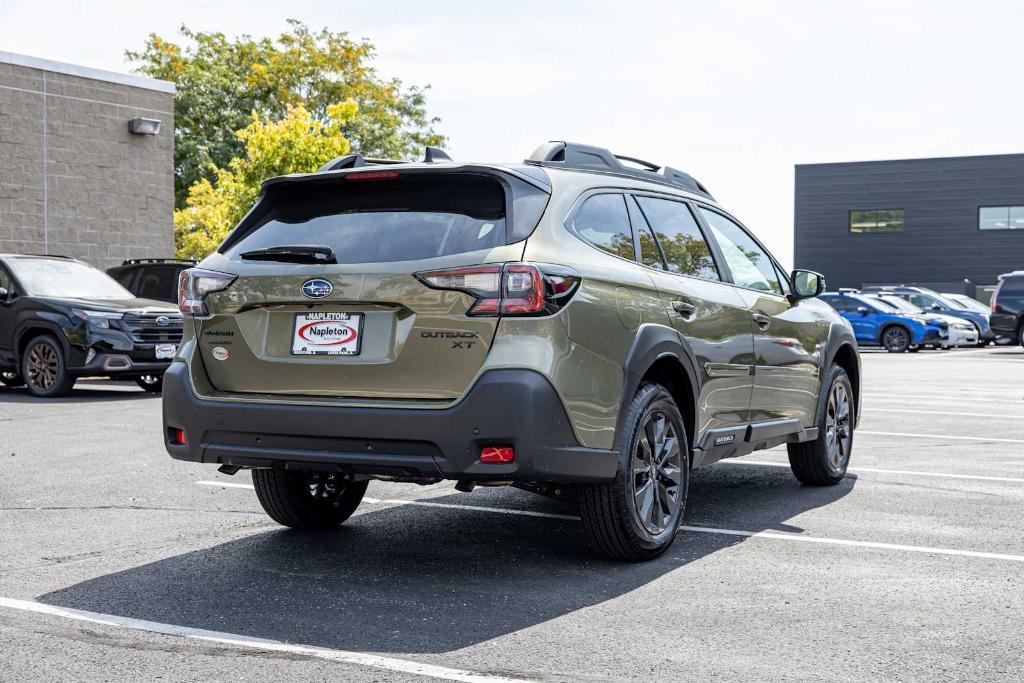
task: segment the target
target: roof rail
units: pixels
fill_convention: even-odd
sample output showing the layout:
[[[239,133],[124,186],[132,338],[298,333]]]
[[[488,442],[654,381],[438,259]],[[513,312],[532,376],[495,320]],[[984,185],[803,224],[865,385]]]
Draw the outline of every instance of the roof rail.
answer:
[[[408,161],[389,159],[364,157],[360,154],[356,153],[337,157],[318,167],[317,172],[322,172],[353,168],[371,165],[391,165],[413,163]],[[423,163],[452,162],[452,158],[441,148],[426,146]]]
[[[860,293],[860,290],[856,288],[841,287],[836,290],[840,293]]]
[[[688,174],[680,170],[624,155],[617,155],[604,148],[561,141],[551,141],[539,146],[525,162],[536,165],[583,170],[595,170],[613,173],[671,185],[713,198],[705,186]],[[627,161],[642,167],[638,169],[624,165],[621,161]]]

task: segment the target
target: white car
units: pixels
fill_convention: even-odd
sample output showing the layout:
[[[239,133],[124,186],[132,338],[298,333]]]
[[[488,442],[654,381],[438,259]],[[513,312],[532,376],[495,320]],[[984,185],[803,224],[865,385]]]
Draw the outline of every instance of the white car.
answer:
[[[980,330],[971,322],[962,318],[923,310],[898,296],[890,294],[864,294],[880,301],[901,312],[925,316],[930,319],[938,319],[947,323],[949,331],[948,339],[943,347],[977,346],[980,338]]]

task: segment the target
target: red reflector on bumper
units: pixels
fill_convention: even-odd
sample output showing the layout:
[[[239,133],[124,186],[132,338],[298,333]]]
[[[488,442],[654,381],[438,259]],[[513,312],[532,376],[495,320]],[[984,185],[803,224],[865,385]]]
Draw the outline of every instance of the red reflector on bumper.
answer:
[[[180,429],[170,429],[171,442],[174,444],[179,445],[187,445],[187,439],[184,431]]]
[[[515,452],[513,447],[501,446],[482,447],[479,461],[487,463],[506,463],[515,461]]]

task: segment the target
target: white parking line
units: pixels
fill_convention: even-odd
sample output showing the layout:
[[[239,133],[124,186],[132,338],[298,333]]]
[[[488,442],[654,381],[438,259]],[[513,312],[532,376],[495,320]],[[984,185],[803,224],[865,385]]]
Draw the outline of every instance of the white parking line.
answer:
[[[906,475],[937,478],[944,478],[1015,483],[1024,483],[1024,478],[986,476],[949,473],[924,472],[908,470],[898,470],[877,468],[849,467],[848,471],[854,473],[872,473]],[[743,459],[726,459],[718,462],[725,464],[763,466],[790,468],[789,463],[783,463],[764,461],[751,461]]]
[[[52,606],[32,601],[0,597],[0,607],[9,609],[48,615],[120,628],[186,638],[256,650],[296,654],[334,662],[363,666],[386,671],[468,683],[502,683],[522,680],[481,674],[459,669],[420,663],[408,660],[356,652],[293,644],[241,635],[136,619],[120,616]]]
[[[231,488],[254,489],[254,486],[250,484],[246,484],[230,482],[212,481],[204,480],[194,482],[198,485]]]
[[[987,398],[971,396],[964,396],[933,394],[897,394],[865,393],[864,398],[893,402],[900,402],[918,400],[925,400],[929,402],[956,402],[960,404],[967,402],[995,403],[1005,405],[1011,405],[1024,408],[1024,400],[1014,400],[999,398]]]
[[[1024,415],[995,414],[966,412],[953,412],[929,410],[898,409],[896,408],[885,408],[863,407],[862,412],[891,413],[896,413],[919,414],[933,416],[937,415],[952,416],[963,416],[1004,419],[1015,419],[1020,420],[1024,419]]]
[[[925,434],[893,432],[869,431],[860,429],[855,431],[856,434],[860,434],[886,436],[912,438],[923,438],[941,440],[955,440],[1006,443],[1015,443],[1024,444],[1024,439],[1013,439],[992,437],[974,436],[951,435]]]
[[[1024,555],[1017,555],[965,550],[839,539],[762,531],[758,532],[682,525],[681,530],[699,533],[739,536],[752,538],[777,540],[894,550],[912,552],[970,557],[1008,561],[1024,562]],[[364,497],[362,501],[370,504],[393,505],[408,505],[451,509],[576,521],[581,520],[580,516],[511,509],[436,503],[428,501],[393,499],[380,499]]]

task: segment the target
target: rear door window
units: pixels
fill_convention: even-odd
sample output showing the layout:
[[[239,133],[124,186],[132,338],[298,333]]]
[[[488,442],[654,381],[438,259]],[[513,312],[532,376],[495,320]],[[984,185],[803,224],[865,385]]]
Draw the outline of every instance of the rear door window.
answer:
[[[619,193],[595,194],[585,199],[573,220],[573,228],[578,235],[590,243],[606,252],[628,260],[635,260],[635,254],[631,228],[624,197]]]
[[[240,258],[243,253],[275,247],[304,245],[327,246],[333,250],[338,263],[351,264],[422,260],[489,249],[506,244],[505,192],[501,183],[491,176],[463,173],[403,174],[387,176],[381,177],[336,177],[317,182],[310,181],[285,184],[269,189],[254,222],[239,227],[240,233],[229,238],[224,252],[231,258]]]
[[[719,281],[720,277],[707,242],[688,206],[681,202],[645,196],[635,196],[637,201],[648,223],[652,227],[663,252],[669,271],[683,275]]]

